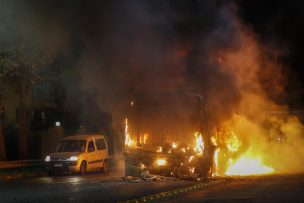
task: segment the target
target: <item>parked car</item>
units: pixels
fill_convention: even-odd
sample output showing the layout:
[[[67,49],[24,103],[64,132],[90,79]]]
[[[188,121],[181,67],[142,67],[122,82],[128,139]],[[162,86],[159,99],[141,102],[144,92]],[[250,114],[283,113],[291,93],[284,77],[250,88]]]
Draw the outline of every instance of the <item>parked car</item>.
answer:
[[[69,172],[78,173],[82,175],[87,173],[87,171],[101,170],[104,172],[108,172],[109,166],[108,150],[108,146],[104,136],[100,135],[75,135],[63,139],[57,147],[54,153],[46,156],[45,159],[46,168],[49,175],[53,175],[56,172]]]

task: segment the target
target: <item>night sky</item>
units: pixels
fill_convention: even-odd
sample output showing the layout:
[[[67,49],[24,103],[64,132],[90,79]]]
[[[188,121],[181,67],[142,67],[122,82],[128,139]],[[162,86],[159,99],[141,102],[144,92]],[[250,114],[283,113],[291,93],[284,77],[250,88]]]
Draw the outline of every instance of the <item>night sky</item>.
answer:
[[[263,43],[272,44],[280,48],[284,53],[280,58],[280,60],[283,64],[284,71],[288,78],[288,84],[286,87],[286,92],[288,92],[288,97],[284,100],[294,107],[303,108],[303,99],[304,93],[303,89],[304,81],[303,57],[304,49],[304,23],[303,25],[304,15],[303,11],[304,5],[303,1],[290,0],[292,1],[236,1],[240,8],[239,13],[242,19],[251,26]]]
[[[226,118],[235,111],[234,106],[241,100],[241,91],[235,81],[235,75],[220,68],[221,59],[219,52],[235,50],[240,42],[240,33],[237,24],[241,24],[255,39],[258,46],[268,47],[276,53],[268,51],[266,56],[261,52],[262,57],[275,59],[284,77],[283,89],[279,93],[271,86],[278,86],[281,82],[279,77],[272,79],[270,74],[262,68],[258,70],[262,76],[261,83],[269,97],[277,104],[287,104],[293,108],[303,108],[304,87],[302,55],[303,51],[303,1],[223,1],[176,0],[172,1],[157,0],[149,1],[145,0],[123,1],[88,1],[72,0],[19,1],[1,0],[1,25],[0,36],[1,46],[17,46],[20,40],[35,42],[43,46],[45,51],[63,64],[63,72],[62,77],[66,93],[66,108],[73,108],[77,110],[90,97],[104,111],[114,114],[118,112],[125,112],[130,100],[137,100],[146,110],[156,103],[166,103],[167,106],[184,107],[192,93],[200,93],[208,96],[212,104],[210,109],[221,113],[217,116]],[[180,101],[171,106],[170,101]]]

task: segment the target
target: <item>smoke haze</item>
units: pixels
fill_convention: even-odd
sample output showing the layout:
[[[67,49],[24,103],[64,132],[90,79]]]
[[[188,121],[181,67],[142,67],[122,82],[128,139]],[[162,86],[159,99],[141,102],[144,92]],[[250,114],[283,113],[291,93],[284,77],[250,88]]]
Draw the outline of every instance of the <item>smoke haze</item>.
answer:
[[[50,1],[22,3],[1,0],[2,5],[0,14],[13,19],[1,18],[8,27],[0,30],[2,41],[14,41],[11,36],[22,37],[32,41],[39,41],[51,56],[64,58],[65,64],[63,77],[66,90],[67,102],[66,106],[72,107],[76,98],[87,96],[93,98],[100,109],[111,114],[116,125],[120,125],[124,117],[130,114],[130,102],[135,100],[135,106],[142,119],[141,130],[149,131],[159,142],[162,122],[166,122],[167,140],[191,138],[196,130],[191,119],[192,112],[197,110],[197,103],[193,93],[203,95],[215,126],[226,125],[228,129],[236,132],[245,145],[240,154],[250,149],[252,154],[263,157],[264,162],[279,172],[294,171],[303,171],[303,126],[295,116],[289,115],[289,107],[278,102],[282,98],[286,97],[285,87],[288,81],[285,77],[279,58],[282,53],[279,48],[263,44],[259,40],[259,36],[245,23],[238,16],[238,9],[235,4],[223,1],[150,1],[144,0],[122,1]],[[279,138],[285,140],[283,144],[273,141]],[[9,34],[12,27],[16,28],[13,35]]]

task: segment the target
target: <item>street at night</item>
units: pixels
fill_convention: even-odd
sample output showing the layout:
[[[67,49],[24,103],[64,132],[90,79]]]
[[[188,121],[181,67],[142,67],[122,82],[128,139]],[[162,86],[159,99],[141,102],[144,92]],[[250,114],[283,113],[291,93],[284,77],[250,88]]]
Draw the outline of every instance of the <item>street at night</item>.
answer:
[[[130,203],[150,202],[304,202],[304,16],[304,0],[294,0],[108,0],[0,0],[0,203],[21,202],[126,202]]]
[[[163,200],[159,202],[179,202],[177,203],[186,202],[246,202],[292,202],[304,202],[304,175],[271,175],[269,176],[253,177],[249,177],[229,178],[225,181],[221,183],[217,184],[198,190],[181,195],[178,195],[169,199]]]
[[[270,176],[217,178],[206,181],[201,187],[186,191],[185,189],[199,184],[204,182],[195,182],[176,180],[166,180],[158,182],[152,182],[142,181],[138,182],[124,181],[120,178],[113,178],[109,179],[110,175],[90,174],[84,177],[70,176],[44,177],[20,181],[2,181],[0,186],[1,192],[0,202],[114,202],[133,201],[137,199],[142,202],[144,198],[149,202],[251,202],[304,202],[304,174],[294,175],[268,175]],[[168,192],[166,196],[162,196],[163,192]]]
[[[104,175],[100,174],[90,174],[81,177],[77,176],[69,176],[43,177],[25,180],[1,181],[0,186],[0,202],[70,202],[68,201],[77,202],[114,202],[133,199],[159,192],[187,186],[195,184],[188,181],[179,181],[167,180],[155,182],[143,182],[123,181],[122,178],[115,178],[115,174],[111,173]]]

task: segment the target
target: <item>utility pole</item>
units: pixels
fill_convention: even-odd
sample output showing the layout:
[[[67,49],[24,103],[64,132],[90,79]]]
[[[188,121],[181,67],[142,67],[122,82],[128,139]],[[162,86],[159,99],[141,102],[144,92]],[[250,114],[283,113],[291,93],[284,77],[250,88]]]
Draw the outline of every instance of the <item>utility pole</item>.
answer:
[[[211,131],[210,124],[211,120],[209,112],[207,106],[207,97],[206,95],[196,94],[191,94],[194,96],[198,99],[199,111],[199,123],[200,131],[202,135],[204,142],[204,149],[202,159],[200,164],[201,170],[201,177],[204,178],[210,177],[212,174],[213,160],[214,152],[214,148],[211,142]]]
[[[199,115],[199,129],[203,137],[207,130],[207,124],[208,120],[207,115],[207,100],[205,95],[203,95],[195,93],[191,94],[196,97],[198,99]]]

